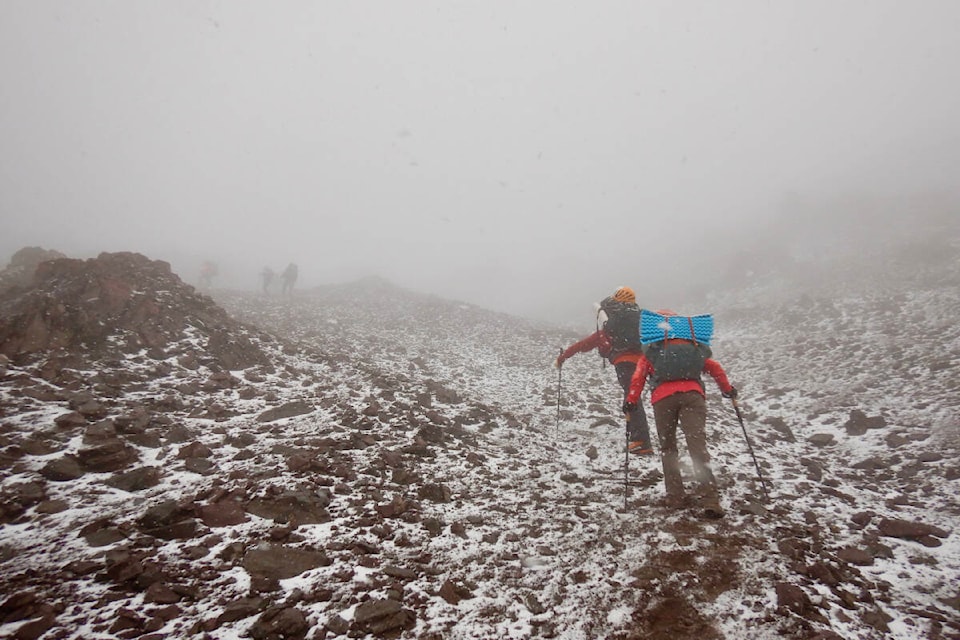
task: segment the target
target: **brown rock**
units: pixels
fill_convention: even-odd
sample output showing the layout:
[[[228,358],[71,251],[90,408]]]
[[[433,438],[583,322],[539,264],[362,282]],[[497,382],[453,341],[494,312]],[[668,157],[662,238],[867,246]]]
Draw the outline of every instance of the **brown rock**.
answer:
[[[869,566],[873,565],[875,561],[873,555],[867,551],[859,548],[847,546],[841,549],[837,554],[838,558],[846,563],[861,566]]]
[[[835,632],[828,630],[823,630],[818,632],[814,635],[810,637],[810,640],[845,640],[843,637]]]
[[[251,342],[248,337],[237,331],[219,330],[213,330],[205,350],[215,356],[223,367],[230,371],[237,371],[260,365],[270,365],[269,359],[261,349]]]
[[[329,521],[329,516],[326,509],[330,502],[330,494],[325,490],[311,492],[303,491],[294,491],[286,492],[274,497],[267,497],[251,500],[246,506],[246,510],[251,514],[280,523],[311,524],[317,524]]]
[[[863,435],[870,429],[876,429],[886,427],[886,421],[883,416],[869,417],[861,410],[852,410],[848,419],[844,427],[848,435],[855,436]]]
[[[210,475],[216,472],[216,465],[211,460],[204,458],[187,458],[184,462],[184,468],[188,471],[202,475]]]
[[[910,442],[910,438],[904,436],[899,434],[895,434],[891,433],[885,437],[885,442],[889,448],[894,449],[898,448]]]
[[[133,579],[144,573],[144,569],[141,558],[124,549],[108,550],[105,555],[106,574],[113,581],[117,583],[124,583]]]
[[[110,545],[125,539],[125,534],[111,524],[109,520],[98,520],[81,528],[79,533],[91,547],[100,547]]]
[[[150,466],[138,468],[112,476],[104,482],[110,486],[128,492],[134,492],[146,489],[158,485],[161,477],[159,468]]]
[[[36,509],[37,513],[46,514],[53,514],[60,513],[70,508],[70,504],[65,500],[47,500],[49,501],[44,501],[37,504]]]
[[[420,487],[418,491],[418,497],[440,503],[446,503],[451,501],[451,490],[445,485],[437,483],[429,483]]]
[[[180,448],[177,454],[178,459],[197,458],[207,458],[212,455],[212,451],[210,448],[198,441],[195,441]]]
[[[54,422],[57,427],[63,429],[69,429],[75,427],[82,427],[88,424],[88,422],[86,418],[78,412],[73,411],[62,415],[61,415],[54,419]]]
[[[86,471],[98,473],[117,471],[131,465],[139,459],[139,455],[136,449],[127,445],[118,438],[97,446],[81,449],[77,454],[78,461]]]
[[[114,614],[113,623],[109,628],[110,633],[116,634],[128,630],[143,630],[145,623],[145,619],[136,612],[130,609],[122,608]]]
[[[797,560],[801,559],[810,548],[809,544],[797,538],[786,538],[778,541],[777,546],[780,553],[791,559]]]
[[[918,522],[913,522],[897,519],[883,518],[878,525],[879,535],[904,539],[917,540],[929,536],[934,536],[940,538],[946,538],[950,533],[937,527]]]
[[[361,413],[366,416],[371,417],[376,417],[381,410],[380,404],[375,400],[371,400],[367,406],[363,409]]]
[[[171,345],[184,337],[189,328],[209,338],[203,350],[205,359],[213,358],[227,371],[258,363],[269,364],[265,354],[246,337],[247,330],[233,320],[208,297],[200,295],[171,272],[169,264],[132,253],[102,253],[97,258],[84,261],[63,258],[41,262],[36,268],[30,288],[7,291],[4,316],[0,321],[0,352],[10,356],[63,350],[81,361],[68,366],[76,371],[85,362],[148,350],[149,357],[164,357]],[[62,380],[68,365],[49,359],[41,374],[46,380]],[[99,409],[90,415],[102,415]]]
[[[88,426],[85,431],[83,441],[86,444],[99,444],[116,439],[117,433],[115,425],[112,420],[103,420]]]
[[[872,512],[860,512],[855,514],[851,517],[851,521],[861,529],[867,526],[874,516],[875,514]]]
[[[412,569],[399,567],[392,565],[388,565],[383,568],[383,573],[388,576],[402,580],[413,580],[418,577],[418,573]]]
[[[292,607],[274,607],[265,611],[250,628],[249,635],[254,640],[270,640],[282,638],[286,640],[294,640],[305,637],[310,629],[306,616],[299,609]]]
[[[26,591],[9,595],[0,605],[0,622],[5,623],[15,622],[28,619],[35,616],[43,604],[38,594],[32,591]]]
[[[376,636],[382,636],[412,627],[415,621],[415,615],[412,610],[404,609],[399,602],[389,599],[372,599],[358,605],[354,615],[354,625],[362,632],[370,633]]]
[[[231,602],[227,604],[223,611],[217,619],[220,624],[235,622],[242,619],[253,616],[262,611],[267,607],[268,603],[264,598],[255,597],[251,598],[242,598]]]
[[[350,623],[340,616],[338,615],[333,615],[323,626],[336,636],[343,636],[347,634],[350,628]]]
[[[864,623],[872,627],[882,634],[887,634],[890,630],[887,623],[893,620],[893,618],[881,610],[877,609],[875,610],[867,611],[861,615],[861,618]]]
[[[775,585],[775,590],[777,597],[777,606],[778,610],[784,609],[802,615],[812,610],[812,603],[809,597],[801,587],[788,583],[780,582]]]
[[[167,540],[194,538],[197,532],[197,524],[192,512],[179,506],[175,501],[170,500],[150,508],[146,512],[137,522],[138,526],[143,533]]]
[[[18,250],[11,258],[9,265],[0,272],[0,292],[15,287],[28,287],[32,282],[38,265],[43,262],[67,257],[63,254],[54,250],[46,250],[40,247],[25,247]]]
[[[242,504],[236,500],[229,499],[199,507],[199,517],[204,524],[210,527],[221,527],[237,525],[248,520],[247,515],[243,508]]]
[[[454,605],[458,604],[461,600],[474,598],[473,594],[468,588],[447,578],[440,589],[438,595],[450,604]]]
[[[392,499],[390,503],[376,505],[375,509],[383,518],[394,518],[399,517],[405,513],[410,508],[410,504],[400,496],[398,495]]]
[[[835,586],[840,583],[840,579],[835,570],[822,562],[817,562],[807,568],[807,575],[815,579],[828,586]]]
[[[56,624],[56,617],[51,611],[43,615],[39,618],[28,622],[20,626],[13,635],[14,640],[37,640],[40,638]]]
[[[146,589],[143,599],[147,602],[159,604],[175,604],[181,600],[181,595],[177,593],[165,584],[161,582],[155,582]]]
[[[76,411],[89,420],[98,420],[104,418],[107,414],[107,408],[105,407],[95,400],[90,400],[76,407]]]
[[[825,447],[834,444],[834,438],[833,434],[823,433],[813,435],[808,438],[808,442],[812,445],[819,448]]]
[[[257,416],[257,421],[267,423],[282,419],[311,413],[314,409],[310,404],[302,401],[294,401],[265,411]]]
[[[280,580],[291,578],[312,569],[331,564],[330,560],[323,552],[296,548],[279,545],[263,544],[255,548],[247,550],[242,561],[242,565],[246,571],[252,575],[269,579]]]
[[[68,455],[49,462],[41,468],[39,472],[41,476],[51,481],[58,482],[64,482],[74,480],[82,476],[85,472],[83,468],[75,457]]]

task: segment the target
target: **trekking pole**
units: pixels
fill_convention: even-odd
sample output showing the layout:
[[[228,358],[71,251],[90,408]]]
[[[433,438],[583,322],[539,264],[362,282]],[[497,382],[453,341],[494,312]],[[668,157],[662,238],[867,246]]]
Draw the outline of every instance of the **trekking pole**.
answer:
[[[558,364],[558,368],[557,404],[556,430],[558,431],[560,422],[561,412],[560,406],[561,398],[562,374],[562,364]],[[560,355],[564,354],[562,347],[560,350]]]
[[[735,398],[732,398],[731,401],[745,438],[749,452],[753,460],[756,470],[764,495],[766,501],[769,502],[769,496],[763,476],[756,457],[753,450],[749,436],[748,436],[742,416]]]
[[[627,505],[629,486],[629,458],[630,454],[629,447],[630,442],[629,423],[629,414],[625,414],[625,456],[624,479],[624,511],[627,512]]]

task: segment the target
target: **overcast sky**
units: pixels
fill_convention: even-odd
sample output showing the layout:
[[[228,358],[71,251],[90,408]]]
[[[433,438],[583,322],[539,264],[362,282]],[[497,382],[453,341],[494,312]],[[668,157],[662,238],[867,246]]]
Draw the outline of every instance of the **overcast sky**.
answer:
[[[203,258],[221,263],[220,284],[256,287],[258,270],[299,262],[303,287],[378,274],[405,286],[533,317],[590,315],[590,304],[625,283],[643,294],[668,277],[685,253],[699,256],[735,241],[749,246],[753,230],[780,215],[790,194],[954,192],[960,186],[960,4],[954,0],[621,2],[262,1],[0,0],[0,262],[22,246],[39,245],[82,258],[102,251],[131,250],[171,262],[185,280],[195,282]]]

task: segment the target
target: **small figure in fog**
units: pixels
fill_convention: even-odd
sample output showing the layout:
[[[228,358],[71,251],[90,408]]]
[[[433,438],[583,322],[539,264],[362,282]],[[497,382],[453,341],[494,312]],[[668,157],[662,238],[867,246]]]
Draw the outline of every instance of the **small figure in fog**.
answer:
[[[269,266],[265,266],[261,272],[260,275],[262,282],[262,290],[264,294],[269,294],[272,285],[276,277],[276,273]]]
[[[282,294],[292,294],[293,289],[298,276],[298,266],[294,263],[290,263],[281,274],[282,286]]]
[[[212,283],[212,279],[218,274],[218,268],[216,263],[209,261],[204,261],[201,266],[199,282],[199,287],[203,289],[209,289]]]

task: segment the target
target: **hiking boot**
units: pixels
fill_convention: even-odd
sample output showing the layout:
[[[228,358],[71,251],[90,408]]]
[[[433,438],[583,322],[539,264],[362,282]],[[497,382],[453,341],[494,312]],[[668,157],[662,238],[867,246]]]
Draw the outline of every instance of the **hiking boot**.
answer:
[[[654,453],[650,444],[642,441],[633,441],[628,444],[628,452],[637,455],[651,455]]]
[[[663,503],[667,508],[674,509],[682,509],[690,505],[690,502],[688,496],[681,494],[673,494],[665,496]]]
[[[723,518],[725,514],[718,501],[714,500],[706,500],[701,504],[702,510],[701,514],[703,518],[712,519],[719,519]]]

